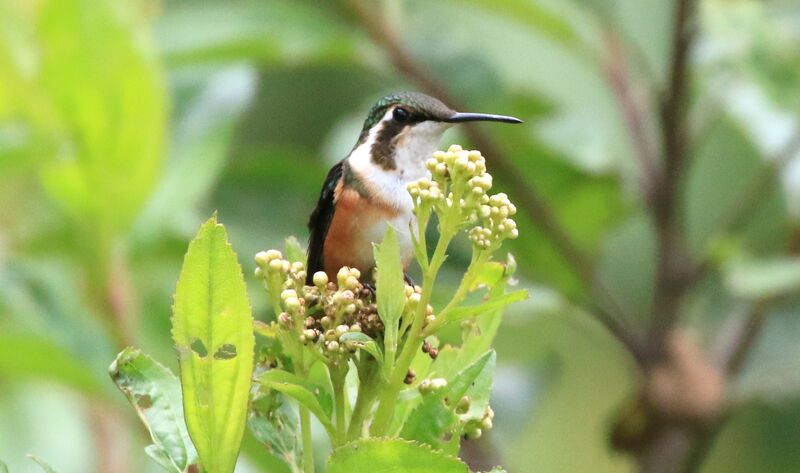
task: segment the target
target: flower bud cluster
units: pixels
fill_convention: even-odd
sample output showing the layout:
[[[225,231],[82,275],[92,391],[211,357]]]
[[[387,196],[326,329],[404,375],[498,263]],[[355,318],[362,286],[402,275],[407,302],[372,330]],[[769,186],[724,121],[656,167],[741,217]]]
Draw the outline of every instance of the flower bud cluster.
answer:
[[[267,251],[262,251],[256,254],[255,259],[257,266],[255,273],[256,277],[281,281],[284,288],[289,289],[294,287],[298,284],[302,284],[306,277],[306,273],[303,263],[297,262],[292,263],[285,259],[280,251],[272,249]]]
[[[491,196],[488,200],[488,204],[481,204],[478,210],[477,217],[473,220],[478,224],[469,231],[469,238],[478,248],[486,249],[500,242],[504,239],[513,239],[517,238],[519,234],[516,223],[511,217],[516,214],[516,207],[510,201],[505,193],[500,193]]]
[[[431,205],[443,202],[445,198],[445,196],[437,181],[433,181],[425,177],[407,184],[407,189],[412,198],[419,205]]]
[[[516,212],[516,208],[505,193],[489,194],[493,184],[493,178],[487,171],[485,159],[478,150],[463,150],[460,145],[453,145],[446,151],[437,151],[425,163],[432,176],[409,183],[407,187],[416,209],[425,209],[432,208],[438,212],[447,212],[457,207],[462,224],[474,224],[468,235],[475,246],[482,249],[488,249],[508,238],[513,239],[518,237],[516,222],[511,218]]]
[[[291,263],[283,259],[281,253],[274,249],[256,254],[256,275],[264,279],[267,290],[272,293],[277,293],[281,311],[277,318],[277,326],[294,334],[301,343],[313,347],[326,356],[350,355],[358,349],[357,344],[345,343],[340,340],[344,334],[354,332],[371,332],[372,336],[383,329],[374,304],[372,293],[364,288],[360,281],[360,270],[343,266],[338,273],[336,282],[330,282],[326,273],[319,271],[312,276],[313,285],[305,286],[306,274],[304,264],[300,262]]]

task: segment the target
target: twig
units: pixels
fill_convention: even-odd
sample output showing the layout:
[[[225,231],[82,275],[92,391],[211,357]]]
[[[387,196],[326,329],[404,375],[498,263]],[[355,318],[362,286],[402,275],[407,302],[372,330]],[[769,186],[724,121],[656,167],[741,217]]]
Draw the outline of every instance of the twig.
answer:
[[[655,187],[661,178],[657,152],[648,131],[645,127],[648,112],[642,109],[634,94],[626,61],[623,46],[619,37],[609,26],[603,30],[602,37],[608,56],[602,65],[608,83],[617,101],[633,147],[633,155],[640,165],[642,174],[640,186],[644,195],[650,200],[654,198]]]
[[[622,324],[621,310],[608,291],[595,280],[592,262],[583,252],[563,227],[546,201],[532,183],[525,180],[515,166],[488,135],[472,124],[464,124],[467,137],[491,159],[494,171],[513,193],[520,204],[520,207],[545,235],[594,297],[600,302],[592,312],[605,327],[639,360],[642,348],[630,329]],[[386,22],[361,0],[346,0],[346,5],[374,42],[384,50],[396,69],[416,84],[422,90],[437,97],[458,110],[465,109],[452,93],[413,58],[398,36]]]
[[[721,232],[725,232],[738,226],[751,215],[761,201],[759,198],[772,190],[775,177],[783,170],[800,151],[800,127],[792,135],[782,149],[774,156],[767,159],[765,164],[746,187],[740,192],[735,201],[721,219],[719,226]]]
[[[771,307],[775,300],[774,298],[764,298],[756,301],[751,304],[748,313],[740,331],[732,344],[731,342],[729,352],[722,362],[722,368],[729,377],[732,378],[739,374],[745,364],[746,359],[762,331],[765,324],[766,317]]]

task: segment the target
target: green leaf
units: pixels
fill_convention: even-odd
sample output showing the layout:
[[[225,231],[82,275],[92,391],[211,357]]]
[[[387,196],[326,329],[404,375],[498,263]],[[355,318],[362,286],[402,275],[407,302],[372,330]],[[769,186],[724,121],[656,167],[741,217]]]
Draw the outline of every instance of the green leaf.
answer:
[[[9,471],[7,466],[4,462],[0,461],[0,473],[9,473]]]
[[[730,291],[737,296],[754,299],[779,295],[800,289],[800,258],[786,258],[779,259],[750,261],[736,261],[726,266],[725,273],[725,282]]]
[[[656,236],[649,218],[642,212],[622,222],[615,228],[609,231],[603,243],[597,265],[597,276],[603,283],[610,295],[627,318],[641,323],[642,317],[651,313],[652,294],[655,284],[656,262]]]
[[[39,465],[43,471],[44,470],[47,473],[56,473],[56,471],[47,463],[40,459],[34,455],[28,453],[27,457]]]
[[[405,289],[398,237],[395,231],[390,225],[385,234],[383,242],[374,246],[374,255],[377,267],[376,286],[376,294],[378,313],[385,327],[384,343],[386,352],[385,368],[387,372],[394,364],[394,356],[397,344],[397,335],[398,325],[405,306]]]
[[[487,352],[477,360],[448,380],[448,384],[445,388],[425,396],[420,404],[409,416],[401,433],[401,437],[426,443],[436,448],[442,448],[449,447],[457,450],[459,444],[447,444],[452,437],[458,437],[459,432],[454,431],[457,427],[458,416],[455,412],[456,403],[464,396],[468,395],[474,404],[469,411],[484,409],[488,404],[496,358],[495,352],[492,350]],[[436,365],[433,369],[433,377],[437,376]]]
[[[291,236],[285,239],[285,254],[288,261],[292,262],[301,262],[306,265],[307,254],[296,237]]]
[[[296,375],[282,370],[274,369],[266,372],[262,375],[258,377],[257,381],[266,387],[273,389],[289,396],[308,409],[314,414],[326,429],[332,439],[335,435],[335,430],[330,419],[331,412],[323,407],[315,393],[316,388],[308,383],[303,379]]]
[[[361,332],[348,332],[340,337],[340,343],[352,343],[357,345],[361,349],[373,356],[379,363],[383,363],[383,356],[376,342],[369,336]]]
[[[300,442],[299,421],[296,413],[286,400],[283,394],[273,390],[266,393],[259,392],[254,398],[252,402],[250,414],[248,418],[248,427],[258,441],[264,444],[270,454],[283,460],[294,473],[302,471],[301,461],[302,455]]]
[[[44,126],[54,127],[50,132],[59,138],[59,155],[42,172],[44,187],[66,212],[85,224],[94,225],[92,231],[102,238],[127,230],[150,194],[160,173],[164,153],[167,106],[166,82],[148,32],[149,26],[138,18],[133,5],[107,0],[50,0],[42,2],[35,28],[40,35],[36,49],[47,53],[29,60],[36,62],[37,84],[43,92],[42,103],[35,101],[29,105],[44,106],[49,117]]]
[[[135,223],[134,232],[138,238],[155,238],[167,228],[177,234],[190,234],[196,227],[196,209],[209,195],[218,182],[230,155],[230,146],[241,118],[250,105],[257,89],[257,71],[251,66],[239,64],[231,67],[214,68],[213,73],[202,71],[187,73],[192,85],[183,85],[172,93],[178,97],[192,93],[186,104],[177,103],[170,141],[169,158],[164,167],[161,179]],[[188,79],[181,79],[181,84]]]
[[[528,290],[519,290],[513,292],[490,298],[486,301],[480,304],[468,306],[457,307],[447,314],[447,322],[449,323],[462,320],[468,318],[478,316],[502,309],[510,304],[524,300],[528,298]]]
[[[507,265],[496,261],[490,261],[483,264],[477,271],[475,281],[469,291],[473,291],[477,289],[481,286],[493,287],[498,283],[506,279],[506,273]]]
[[[397,472],[410,473],[469,473],[467,466],[456,458],[434,450],[427,446],[399,439],[392,439],[375,438],[362,440],[348,444],[335,450],[329,458],[328,467],[328,473],[393,473]]]
[[[505,0],[502,8],[497,8],[497,4],[489,0],[467,0],[466,3],[462,1],[458,4],[472,4],[480,7],[490,14],[495,14],[505,16],[511,20],[531,27],[553,41],[573,47],[578,47],[580,39],[570,24],[553,8],[544,7],[541,2],[525,0]]]
[[[0,336],[0,374],[8,376],[31,377],[38,377],[53,380],[64,384],[92,396],[102,394],[103,390],[97,379],[83,362],[61,346],[46,338],[37,335],[8,333]]]
[[[147,453],[170,472],[183,473],[190,465],[198,463],[197,453],[186,429],[179,381],[172,372],[148,356],[133,348],[126,348],[117,357],[109,368],[109,374],[114,382],[136,410],[149,432],[154,444],[147,447]]]
[[[256,60],[268,63],[288,63],[295,66],[308,62],[321,61],[327,62],[358,57],[351,37],[354,30],[332,20],[335,16],[325,14],[324,10],[308,4],[275,0],[228,0],[223,2],[202,2],[192,5],[181,3],[171,4],[159,21],[157,31],[165,60],[171,64],[218,63],[222,61]]]
[[[189,432],[203,464],[208,471],[223,473],[233,471],[245,426],[254,352],[253,319],[242,273],[235,254],[228,242],[225,228],[217,223],[216,215],[204,223],[189,246],[177,286],[172,316],[173,336],[179,355],[186,421]]]

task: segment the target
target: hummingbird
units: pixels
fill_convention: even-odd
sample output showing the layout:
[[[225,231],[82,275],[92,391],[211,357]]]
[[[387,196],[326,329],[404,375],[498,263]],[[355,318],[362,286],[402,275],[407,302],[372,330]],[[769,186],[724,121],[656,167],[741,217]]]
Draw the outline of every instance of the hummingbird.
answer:
[[[509,123],[523,123],[520,119],[502,115],[456,112],[437,99],[418,92],[403,92],[384,96],[375,103],[368,114],[357,142],[349,154],[330,169],[324,182],[316,207],[311,214],[308,224],[310,233],[308,249],[307,284],[312,284],[314,273],[324,271],[330,280],[335,281],[339,269],[344,266],[358,269],[362,275],[370,276],[375,266],[372,243],[381,242],[389,224],[397,231],[405,273],[413,257],[411,232],[416,230],[416,218],[413,212],[413,202],[407,191],[407,184],[430,175],[424,163],[436,150],[443,133],[454,124],[473,121],[491,121]]]

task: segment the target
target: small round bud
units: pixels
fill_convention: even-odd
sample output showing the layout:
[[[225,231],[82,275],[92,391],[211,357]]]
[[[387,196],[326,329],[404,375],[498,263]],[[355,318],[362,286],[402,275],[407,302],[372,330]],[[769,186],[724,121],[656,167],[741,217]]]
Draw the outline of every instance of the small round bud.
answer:
[[[404,383],[408,385],[412,384],[416,378],[416,375],[413,369],[409,368],[406,375],[404,379]]]
[[[283,260],[277,259],[269,260],[268,269],[274,272],[279,272],[283,271],[284,267],[283,264]]]
[[[270,263],[269,262],[270,260],[267,255],[267,252],[263,251],[261,251],[256,254],[254,259],[257,265],[260,266],[265,266]]]
[[[349,327],[346,325],[340,325],[335,328],[335,332],[338,337],[340,337],[345,334],[349,332]]]
[[[348,276],[345,281],[344,287],[345,287],[352,290],[357,289],[360,284],[357,278],[352,276]]]
[[[469,431],[465,433],[465,437],[468,439],[472,440],[479,439],[482,435],[482,431],[479,427]]]
[[[264,275],[263,270],[261,267],[256,267],[254,271],[254,274],[256,278],[263,278]]]
[[[327,342],[326,346],[328,350],[334,352],[334,351],[338,351],[340,347],[338,342],[336,341],[331,341]]]
[[[468,412],[471,406],[471,399],[467,396],[463,396],[458,402],[456,406],[456,413],[462,415]]]
[[[362,332],[362,329],[360,325],[358,324],[354,324],[349,327],[349,331],[352,332]]]
[[[284,300],[284,304],[287,310],[291,311],[295,311],[299,309],[301,305],[300,299],[299,299],[295,297],[289,297]]]
[[[424,395],[429,393],[432,392],[431,383],[432,382],[428,379],[423,379],[425,380],[421,381],[418,387],[420,393]]]
[[[437,391],[446,387],[448,383],[446,379],[442,378],[434,378],[430,380],[431,386],[431,390],[433,391]]]
[[[491,418],[488,417],[484,417],[481,421],[481,429],[487,431],[491,430],[493,426],[493,422]]]

